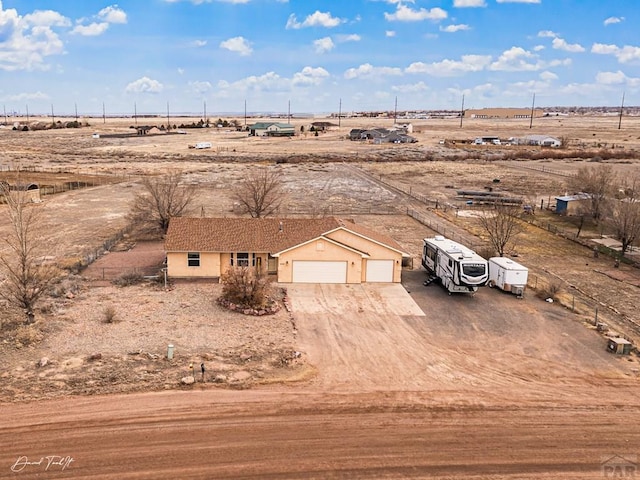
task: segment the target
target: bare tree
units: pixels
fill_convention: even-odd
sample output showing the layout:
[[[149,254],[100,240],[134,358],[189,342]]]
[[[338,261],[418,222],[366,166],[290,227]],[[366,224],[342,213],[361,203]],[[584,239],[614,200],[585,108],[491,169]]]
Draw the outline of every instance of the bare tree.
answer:
[[[235,193],[235,198],[240,205],[243,213],[247,213],[253,218],[258,218],[270,216],[277,212],[284,198],[283,185],[282,177],[280,172],[264,167],[252,171],[243,179]]]
[[[618,198],[610,200],[611,213],[607,221],[615,233],[617,239],[621,241],[623,256],[633,242],[640,237],[640,177],[636,176],[630,180],[623,182],[620,187]]]
[[[522,230],[519,217],[522,207],[502,204],[495,204],[493,211],[486,211],[479,218],[481,225],[489,237],[490,244],[500,256],[504,256],[505,252],[508,247],[512,246],[515,238]]]
[[[182,216],[190,212],[195,196],[196,191],[194,185],[186,185],[182,183],[183,173],[178,170],[161,177],[147,177],[142,180],[143,192],[135,196],[129,214],[130,221],[138,228],[143,231],[165,234],[171,218]]]
[[[589,207],[587,212],[596,222],[602,218],[604,204],[607,197],[611,192],[616,179],[614,171],[610,165],[600,165],[598,166],[586,166],[579,169],[576,175],[569,180],[568,185],[574,192],[583,192],[590,195]]]
[[[0,296],[11,306],[18,309],[22,309],[25,315],[25,323],[32,323],[35,317],[34,309],[40,300],[60,278],[61,273],[57,266],[48,261],[45,253],[50,252],[50,244],[43,234],[42,221],[43,206],[30,204],[25,190],[10,190],[8,184],[2,183],[0,187],[1,195],[7,205],[7,213],[11,230],[4,240],[4,248],[0,253]]]
[[[221,277],[221,282],[223,285],[222,294],[222,298],[227,301],[244,307],[255,308],[263,308],[267,303],[270,291],[270,284],[264,270],[256,267],[233,267],[224,272]]]

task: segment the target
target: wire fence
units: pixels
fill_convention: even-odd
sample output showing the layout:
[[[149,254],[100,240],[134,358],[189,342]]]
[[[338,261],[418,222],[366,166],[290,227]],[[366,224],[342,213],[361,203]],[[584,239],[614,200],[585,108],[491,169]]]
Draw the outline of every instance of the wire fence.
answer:
[[[486,246],[476,238],[468,234],[459,233],[459,230],[452,226],[452,224],[446,221],[437,221],[413,209],[407,209],[406,213],[417,221],[449,239],[462,244],[473,250],[477,250]]]

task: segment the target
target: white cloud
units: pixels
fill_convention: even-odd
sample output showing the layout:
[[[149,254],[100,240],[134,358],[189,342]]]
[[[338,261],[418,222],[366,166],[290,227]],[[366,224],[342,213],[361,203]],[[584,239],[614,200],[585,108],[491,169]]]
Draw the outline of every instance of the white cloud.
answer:
[[[418,62],[413,63],[406,68],[404,72],[413,74],[426,73],[433,76],[443,77],[456,76],[471,72],[476,72],[481,71],[487,67],[491,61],[491,56],[475,55],[463,55],[459,61],[447,59],[429,64]]]
[[[185,72],[186,71],[182,68],[178,68],[177,71],[179,75],[183,75]]]
[[[537,45],[533,47],[533,51],[537,51],[535,52],[541,51],[545,49],[545,46],[541,45]]]
[[[415,10],[398,2],[397,8],[395,13],[384,13],[385,19],[388,21],[402,21],[406,22],[428,20],[438,21],[446,19],[448,15],[446,11],[438,7],[435,7],[428,10],[424,8]]]
[[[94,17],[95,21],[85,25],[86,18],[77,19],[77,24],[69,33],[84,36],[97,36],[102,34],[109,29],[110,24],[123,24],[127,23],[127,16],[125,12],[116,5],[112,5],[102,9]]]
[[[32,26],[50,26],[67,27],[71,25],[70,20],[59,13],[51,10],[41,11],[42,10],[37,10],[32,13],[26,14],[23,18],[25,23]],[[0,11],[2,7],[2,5],[0,1]]]
[[[242,56],[247,56],[251,54],[253,50],[250,43],[243,36],[237,36],[239,37],[234,37],[221,42],[219,46],[224,49],[240,54]]]
[[[513,47],[503,52],[498,59],[489,66],[489,70],[500,71],[533,71],[540,70],[545,65],[536,57],[538,56],[520,47]]]
[[[21,93],[7,96],[2,98],[2,100],[7,101],[11,101],[20,102],[34,100],[47,100],[51,98],[47,95],[39,91],[38,92],[28,93]]]
[[[299,72],[295,73],[292,80],[292,84],[295,86],[316,86],[321,84],[326,78],[330,76],[328,72],[324,68],[320,67],[313,68],[313,67],[306,66]]]
[[[336,35],[336,40],[341,43],[352,42],[357,42],[361,40],[361,36],[357,34],[342,34],[340,35]]]
[[[640,47],[626,45],[622,47],[619,47],[615,45],[596,43],[592,45],[591,52],[598,54],[610,54],[615,56],[620,63],[628,63],[640,60]]]
[[[403,93],[417,93],[426,91],[430,88],[422,81],[413,84],[409,84],[397,85],[391,87],[392,91]]]
[[[535,4],[540,4],[542,0],[496,0],[498,4],[499,3],[516,3]]]
[[[64,45],[58,34],[53,29],[57,27],[67,27],[71,24],[67,18],[54,11],[37,11],[23,16],[19,15],[16,9],[4,9],[0,0],[0,70],[8,71],[46,69],[50,68],[45,61],[46,57],[64,53]]]
[[[198,48],[203,47],[207,45],[207,41],[205,40],[195,40],[193,41],[192,41],[190,45],[191,45]]]
[[[210,82],[206,81],[192,81],[188,83],[190,89],[194,92],[201,95],[206,93],[212,89],[212,86]]]
[[[487,5],[485,1],[486,0],[454,0],[454,2],[453,6],[457,8],[480,7],[486,7]]]
[[[116,5],[111,5],[100,10],[96,17],[108,23],[115,24],[127,24],[127,14],[121,9]]]
[[[385,36],[388,37],[394,37],[396,36],[396,32],[392,30],[389,30],[385,31]]]
[[[625,17],[617,17],[614,16],[606,18],[603,23],[605,27],[606,26],[614,24],[620,23],[625,20]]]
[[[607,85],[620,84],[624,84],[627,77],[622,71],[618,70],[617,72],[598,72],[596,76],[596,83]]]
[[[330,12],[321,12],[317,10],[312,14],[307,16],[303,22],[298,21],[295,14],[291,14],[288,19],[286,26],[287,29],[299,29],[307,27],[320,27],[331,28],[336,27],[342,23],[344,23],[344,20],[332,16]]]
[[[558,34],[552,31],[548,30],[542,30],[544,31],[539,31],[537,35],[538,37],[547,38],[554,38],[558,36]]]
[[[552,47],[555,49],[575,53],[584,52],[586,49],[579,44],[571,44],[567,43],[564,39],[557,37],[552,40]]]
[[[470,29],[469,25],[463,24],[452,24],[445,27],[440,26],[440,31],[450,33],[454,33],[460,31],[465,31]]]
[[[541,72],[539,76],[542,80],[547,81],[557,80],[559,77],[555,73],[548,71],[543,71],[545,72]]]
[[[363,64],[356,68],[351,68],[344,72],[344,76],[347,80],[364,77],[367,78],[383,76],[402,75],[402,69],[395,67],[375,67],[367,63],[368,64]]]
[[[125,93],[160,93],[164,88],[162,84],[158,81],[145,76],[144,76],[128,84],[125,89]]]
[[[324,37],[319,39],[318,39],[313,42],[315,51],[320,54],[329,52],[336,46],[330,37]]]
[[[71,30],[70,34],[75,34],[83,36],[97,36],[102,34],[108,29],[109,25],[107,22],[94,23],[95,22],[88,25],[77,25]]]

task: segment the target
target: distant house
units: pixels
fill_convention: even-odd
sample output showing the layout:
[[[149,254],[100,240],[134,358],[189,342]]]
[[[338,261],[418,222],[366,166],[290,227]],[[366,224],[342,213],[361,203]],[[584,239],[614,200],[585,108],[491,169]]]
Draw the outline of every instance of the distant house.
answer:
[[[375,144],[392,143],[413,143],[417,142],[417,139],[405,133],[404,130],[392,130],[384,128],[378,128],[374,129],[370,129],[366,130],[362,129],[352,129],[349,136],[351,140],[367,140],[371,141]]]
[[[582,207],[589,203],[591,200],[591,195],[583,192],[572,195],[568,195],[555,197],[556,203],[555,213],[563,215],[574,215],[579,213]]]
[[[490,119],[494,118],[511,119],[530,119],[532,112],[530,108],[485,108],[483,109],[469,109],[464,112],[464,117],[474,119]],[[533,117],[536,118],[544,116],[544,111],[541,109],[533,109]]]
[[[543,135],[529,135],[522,138],[522,143],[526,145],[530,145],[548,147],[552,147],[557,148],[562,146],[562,141],[554,137]]]
[[[325,121],[316,121],[311,123],[310,129],[312,129],[315,131],[324,131],[333,130],[338,128],[338,125],[331,122]]]
[[[253,136],[295,136],[295,127],[292,125],[287,123],[271,122],[259,122],[249,126],[250,135]]]
[[[278,282],[287,283],[331,283],[400,282],[403,257],[409,256],[393,239],[350,221],[333,217],[319,218],[193,218],[177,217],[171,219],[165,242],[168,276],[174,278],[218,278],[230,267],[255,267],[265,269],[267,273],[275,275]]]

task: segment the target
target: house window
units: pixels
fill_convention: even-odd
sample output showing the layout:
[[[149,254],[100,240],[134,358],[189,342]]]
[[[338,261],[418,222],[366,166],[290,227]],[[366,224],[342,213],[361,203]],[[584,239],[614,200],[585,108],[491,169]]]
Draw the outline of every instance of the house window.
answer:
[[[200,265],[200,253],[198,252],[189,252],[187,256],[188,260],[188,266],[191,267],[199,267]]]
[[[252,252],[251,257],[248,252],[240,252],[235,254],[231,253],[230,256],[230,265],[233,266],[243,267],[256,266],[256,254]],[[249,262],[251,258],[251,263]]]

